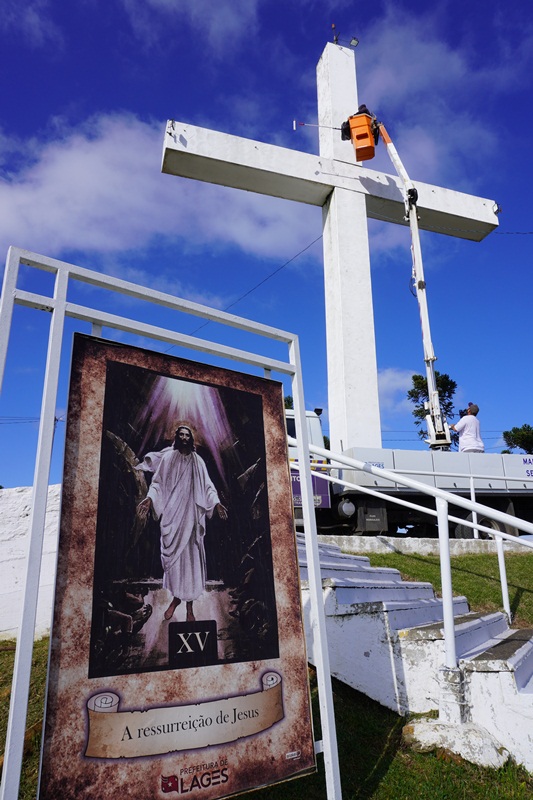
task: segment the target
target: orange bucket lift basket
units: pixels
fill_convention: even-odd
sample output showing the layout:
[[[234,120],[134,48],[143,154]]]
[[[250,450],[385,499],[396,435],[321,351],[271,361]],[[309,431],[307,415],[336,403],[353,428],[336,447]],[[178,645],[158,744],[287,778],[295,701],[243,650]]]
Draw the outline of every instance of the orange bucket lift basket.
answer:
[[[375,142],[372,127],[372,119],[370,115],[364,114],[357,114],[348,118],[348,122],[351,140],[353,144],[357,161],[364,161],[372,159],[375,154]]]

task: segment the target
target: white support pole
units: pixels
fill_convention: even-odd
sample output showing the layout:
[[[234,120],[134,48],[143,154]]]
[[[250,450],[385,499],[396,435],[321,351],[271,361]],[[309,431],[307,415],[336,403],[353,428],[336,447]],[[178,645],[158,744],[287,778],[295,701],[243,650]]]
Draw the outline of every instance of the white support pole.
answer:
[[[455,640],[455,632],[453,606],[453,600],[449,538],[448,507],[447,501],[437,496],[436,504],[438,527],[441,574],[441,585],[443,608],[443,614],[445,645],[445,667],[454,670],[457,666],[457,660]]]
[[[510,605],[506,567],[503,546],[503,539],[501,536],[495,535],[496,540],[498,560],[502,594],[502,603],[510,625],[512,621],[512,615]]]
[[[17,282],[19,261],[17,255],[11,247],[7,255],[2,291],[0,298],[0,392],[2,385],[7,355],[7,351],[12,320],[16,287]]]
[[[470,475],[470,496],[472,501],[476,502],[475,486],[474,477]],[[472,511],[472,520],[475,526],[477,525],[478,517],[476,511]],[[476,526],[473,530],[473,535],[475,539],[479,539],[479,531]]]
[[[26,721],[38,595],[50,468],[55,422],[55,412],[67,291],[68,275],[67,271],[59,271],[56,276],[52,317],[50,329],[34,478],[23,608],[16,648],[12,688],[2,780],[0,791],[0,800],[14,800],[18,797]]]
[[[436,506],[438,522],[441,572],[441,586],[443,609],[443,619],[445,646],[445,662],[439,671],[440,694],[439,703],[439,722],[446,724],[458,725],[464,722],[465,701],[463,673],[458,666],[455,636],[455,632],[449,539],[448,502],[442,498],[436,497]]]
[[[293,399],[294,403],[298,461],[300,465],[300,487],[301,491],[310,602],[310,625],[313,636],[322,736],[322,750],[324,756],[327,796],[328,800],[341,800],[342,796],[330,669],[319,555],[312,482],[310,467],[309,448],[298,339],[294,339],[290,346],[290,361],[296,368],[292,383]]]

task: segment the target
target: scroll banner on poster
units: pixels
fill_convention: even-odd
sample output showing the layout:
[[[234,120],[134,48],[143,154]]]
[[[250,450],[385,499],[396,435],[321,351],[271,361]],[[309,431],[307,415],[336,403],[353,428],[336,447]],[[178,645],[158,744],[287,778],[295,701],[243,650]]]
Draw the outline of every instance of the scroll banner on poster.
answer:
[[[257,692],[188,706],[158,707],[143,711],[119,711],[119,697],[111,691],[94,695],[87,702],[89,730],[87,746],[85,755],[89,757],[114,759],[161,755],[169,752],[196,749],[226,743],[264,731],[283,718],[282,681],[278,673],[268,672],[261,678],[262,688]]]

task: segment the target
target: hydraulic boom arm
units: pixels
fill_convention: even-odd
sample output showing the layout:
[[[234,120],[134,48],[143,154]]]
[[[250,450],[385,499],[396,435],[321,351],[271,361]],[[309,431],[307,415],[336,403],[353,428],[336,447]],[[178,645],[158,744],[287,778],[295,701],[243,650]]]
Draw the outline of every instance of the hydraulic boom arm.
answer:
[[[381,137],[386,146],[388,154],[399,177],[402,182],[405,206],[405,219],[409,221],[411,233],[412,275],[419,307],[429,400],[426,404],[426,419],[428,434],[426,441],[432,449],[449,450],[451,441],[449,427],[442,413],[436,382],[434,363],[436,359],[433,348],[431,337],[427,299],[419,232],[417,208],[418,192],[409,177],[393,143],[383,124],[378,122],[365,106],[361,106],[358,114],[351,117],[342,127],[342,139],[352,139],[358,161],[373,158],[375,146]]]

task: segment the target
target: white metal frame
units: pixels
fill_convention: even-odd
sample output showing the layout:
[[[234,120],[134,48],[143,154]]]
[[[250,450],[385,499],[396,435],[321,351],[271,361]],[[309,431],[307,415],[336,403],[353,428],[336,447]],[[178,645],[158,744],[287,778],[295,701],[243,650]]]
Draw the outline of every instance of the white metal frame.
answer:
[[[106,275],[16,248],[9,248],[0,303],[0,387],[3,379],[14,307],[18,305],[50,312],[51,318],[34,478],[24,598],[17,642],[0,800],[13,800],[18,796],[28,700],[48,486],[50,470],[60,363],[65,316],[92,324],[93,333],[100,335],[103,327],[138,335],[263,369],[267,377],[274,371],[290,377],[294,402],[298,455],[301,463],[310,464],[299,343],[296,335]],[[125,295],[284,343],[288,346],[288,361],[274,359],[77,304],[67,301],[67,292],[71,281],[78,281]],[[315,742],[315,750],[324,754],[327,793],[328,800],[341,800],[340,776],[319,558],[310,468],[301,472],[302,503],[308,564],[312,630],[316,641],[316,663],[322,736],[322,740]],[[53,297],[40,295],[17,288],[20,264],[56,274]]]

